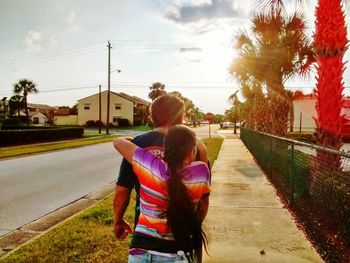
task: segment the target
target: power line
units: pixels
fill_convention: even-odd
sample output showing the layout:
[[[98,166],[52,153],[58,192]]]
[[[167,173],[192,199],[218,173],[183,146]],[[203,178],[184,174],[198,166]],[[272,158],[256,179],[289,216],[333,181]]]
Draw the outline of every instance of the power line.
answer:
[[[24,60],[39,59],[55,56],[59,56],[67,54],[72,54],[77,53],[82,51],[86,51],[90,49],[102,48],[102,44],[95,44],[93,45],[85,46],[69,48],[65,49],[51,50],[53,51],[46,52],[39,54],[15,59],[6,61],[0,61],[0,65],[3,66],[7,64],[12,64],[19,61],[19,62]]]

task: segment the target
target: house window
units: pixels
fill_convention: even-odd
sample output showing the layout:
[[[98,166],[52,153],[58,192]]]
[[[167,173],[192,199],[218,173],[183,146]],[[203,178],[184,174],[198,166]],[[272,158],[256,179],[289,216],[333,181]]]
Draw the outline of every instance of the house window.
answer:
[[[90,108],[90,103],[85,103],[84,106],[84,110],[89,110]]]
[[[117,123],[119,118],[121,117],[119,116],[113,116],[113,120],[112,121],[113,123]]]
[[[121,104],[115,104],[115,109],[117,110],[121,110]]]

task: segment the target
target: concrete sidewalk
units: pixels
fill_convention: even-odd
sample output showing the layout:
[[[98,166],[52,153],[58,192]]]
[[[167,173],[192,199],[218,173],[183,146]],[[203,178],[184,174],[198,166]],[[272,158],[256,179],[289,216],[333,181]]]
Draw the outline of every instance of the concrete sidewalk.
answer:
[[[203,261],[216,263],[231,262],[229,263],[242,262],[246,263],[253,262],[288,262],[292,263],[305,262],[323,262],[302,231],[298,229],[290,213],[280,201],[272,185],[267,181],[266,177],[240,139],[225,139],[217,159],[214,164],[212,172],[212,192],[210,198],[210,205],[208,214],[204,224],[205,230],[209,238],[209,256],[205,255]]]

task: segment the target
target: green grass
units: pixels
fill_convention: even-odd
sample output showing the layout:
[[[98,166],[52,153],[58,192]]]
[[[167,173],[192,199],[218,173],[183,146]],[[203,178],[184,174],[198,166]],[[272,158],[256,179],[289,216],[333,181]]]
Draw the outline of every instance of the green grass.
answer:
[[[68,148],[72,148],[77,147],[112,141],[112,140],[118,136],[103,136],[99,137],[93,138],[88,138],[77,140],[55,142],[47,144],[39,144],[24,146],[2,147],[0,151],[0,159],[5,158],[23,155],[37,153],[50,151]]]
[[[220,150],[223,140],[223,138],[204,138],[206,139],[202,139],[202,141],[205,145],[207,149],[208,153],[208,159],[210,162],[211,166],[213,166],[215,160],[216,160]]]
[[[150,131],[152,128],[150,126],[146,125],[141,125],[143,126],[139,126],[125,127],[118,127],[112,128],[110,129],[117,130],[127,130],[142,131]]]
[[[105,135],[104,133],[92,132],[84,132],[83,137],[86,138],[96,137],[101,136],[105,136]]]
[[[2,260],[1,263],[20,262],[32,263],[41,262],[127,262],[127,252],[130,240],[130,237],[123,241],[116,241],[113,234],[113,214],[112,209],[113,193],[101,202],[93,206],[84,212],[56,226],[52,230],[19,249],[14,253]],[[133,222],[135,195],[133,193],[131,203],[128,209],[125,217],[129,222]]]
[[[127,262],[128,248],[130,241],[130,237],[124,241],[118,241],[114,238],[113,231],[113,213],[112,209],[113,197],[111,193],[107,198],[74,217],[71,219],[67,220],[55,227],[50,231],[29,243],[2,260],[0,260],[1,263],[24,262],[28,263],[45,262],[115,262],[122,263]],[[202,139],[208,150],[208,155],[212,165],[218,154],[223,140],[222,138]],[[134,215],[135,193],[133,192],[131,201],[125,216],[129,223],[133,223]]]

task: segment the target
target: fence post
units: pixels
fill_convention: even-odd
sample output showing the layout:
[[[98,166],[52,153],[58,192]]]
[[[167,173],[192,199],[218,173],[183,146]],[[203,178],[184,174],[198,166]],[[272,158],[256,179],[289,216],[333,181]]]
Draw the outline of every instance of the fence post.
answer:
[[[295,204],[294,203],[294,142],[292,142],[291,145],[291,165],[290,174],[291,190],[291,205]]]
[[[273,137],[269,136],[270,144],[270,178],[272,178],[272,170],[273,166],[272,163],[273,161],[272,156],[273,158],[272,153],[272,138]]]

